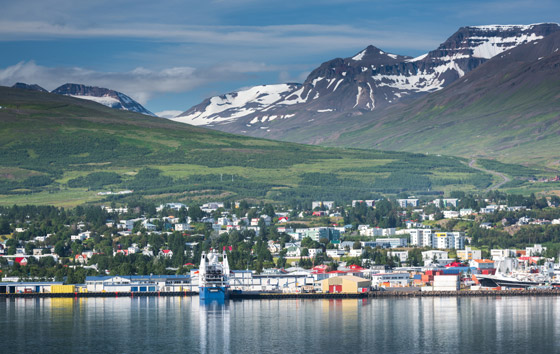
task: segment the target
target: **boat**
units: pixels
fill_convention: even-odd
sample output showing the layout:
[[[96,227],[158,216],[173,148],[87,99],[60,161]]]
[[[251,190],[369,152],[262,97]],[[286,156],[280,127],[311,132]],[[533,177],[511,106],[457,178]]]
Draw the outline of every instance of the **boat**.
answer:
[[[219,262],[219,254],[214,250],[206,254],[206,252],[202,252],[199,273],[199,296],[200,302],[207,303],[216,301],[219,302],[223,302],[229,298],[229,283],[228,285],[230,270],[226,252],[224,251],[222,255],[222,262]]]
[[[535,277],[529,276],[532,274],[519,274],[512,276],[501,274],[492,275],[488,274],[477,274],[476,278],[479,282],[481,286],[486,287],[494,288],[498,287],[507,288],[524,288],[524,289],[528,288],[537,287],[541,286],[548,285],[558,286],[559,284],[551,282],[550,278],[542,277]]]

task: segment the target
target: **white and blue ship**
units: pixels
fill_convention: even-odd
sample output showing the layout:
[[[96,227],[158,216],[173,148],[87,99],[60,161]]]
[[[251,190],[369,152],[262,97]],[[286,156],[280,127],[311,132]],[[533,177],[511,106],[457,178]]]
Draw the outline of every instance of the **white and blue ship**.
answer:
[[[222,262],[219,262],[219,254],[214,250],[207,254],[202,252],[199,273],[199,294],[200,302],[206,303],[215,302],[223,302],[229,298],[229,278],[230,270],[226,252],[224,251],[222,255]]]

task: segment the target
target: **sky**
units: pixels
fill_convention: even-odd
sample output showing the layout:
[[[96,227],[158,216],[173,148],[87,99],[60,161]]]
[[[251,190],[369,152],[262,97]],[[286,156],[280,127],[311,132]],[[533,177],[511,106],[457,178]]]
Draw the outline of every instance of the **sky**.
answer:
[[[171,115],[184,111],[211,96],[230,92],[254,85],[303,82],[308,74],[323,62],[339,57],[351,57],[370,44],[391,53],[416,56],[436,48],[462,26],[497,24],[526,24],[546,22],[559,22],[560,1],[556,0],[421,0],[195,0],[103,0],[87,1],[65,0],[0,0],[0,85],[10,86],[17,82],[37,84],[50,91],[65,83],[76,83],[113,89],[127,94],[156,114]]]

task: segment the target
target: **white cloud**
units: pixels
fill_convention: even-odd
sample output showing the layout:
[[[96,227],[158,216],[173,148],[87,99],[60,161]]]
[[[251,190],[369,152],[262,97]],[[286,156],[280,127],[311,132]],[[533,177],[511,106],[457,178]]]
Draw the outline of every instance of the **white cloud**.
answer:
[[[0,22],[0,40],[20,40],[64,38],[126,38],[151,39],[173,43],[184,43],[238,46],[253,48],[268,48],[281,47],[285,50],[303,50],[307,52],[319,50],[325,50],[359,48],[367,46],[375,41],[375,45],[418,49],[422,49],[439,44],[433,39],[419,39],[415,34],[396,32],[392,30],[384,31],[377,31],[370,28],[361,28],[348,25],[328,25],[306,24],[259,26],[223,26],[171,25],[147,23],[130,23],[121,25],[93,26],[81,26],[34,21],[13,21],[8,20]]]
[[[166,110],[164,111],[163,111],[155,113],[156,116],[163,118],[173,118],[179,115],[179,114],[183,113],[183,111],[177,110]]]
[[[0,85],[10,86],[17,82],[22,82],[39,85],[50,91],[65,83],[76,83],[113,89],[125,93],[142,104],[146,103],[154,95],[162,93],[173,93],[189,91],[211,82],[232,80],[242,77],[248,73],[272,70],[263,64],[255,63],[236,63],[213,67],[201,70],[190,67],[176,67],[168,68],[157,71],[139,67],[127,72],[102,72],[76,67],[49,67],[38,65],[32,61],[27,62],[20,62],[15,65],[0,69]]]

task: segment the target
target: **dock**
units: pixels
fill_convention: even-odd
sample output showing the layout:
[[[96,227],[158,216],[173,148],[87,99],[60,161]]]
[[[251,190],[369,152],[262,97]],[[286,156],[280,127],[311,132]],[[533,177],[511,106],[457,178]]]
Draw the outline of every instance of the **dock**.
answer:
[[[560,289],[534,289],[530,290],[486,290],[436,291],[427,292],[417,291],[372,291],[364,293],[244,293],[234,292],[230,293],[230,300],[271,300],[294,299],[363,299],[386,298],[439,297],[491,297],[514,296],[560,296]],[[198,292],[186,291],[178,292],[85,292],[63,293],[4,293],[0,294],[0,299],[5,298],[110,298],[128,297],[132,298],[137,297],[191,297],[198,296]]]

